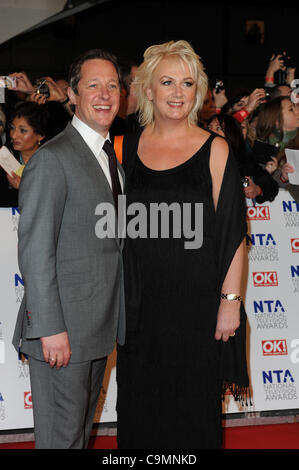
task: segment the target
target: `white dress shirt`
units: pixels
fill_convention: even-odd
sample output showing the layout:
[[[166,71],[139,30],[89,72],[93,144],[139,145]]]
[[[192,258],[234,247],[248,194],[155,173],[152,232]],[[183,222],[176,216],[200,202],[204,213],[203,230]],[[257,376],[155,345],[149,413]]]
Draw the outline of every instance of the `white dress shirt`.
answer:
[[[101,167],[106,177],[112,190],[112,185],[109,167],[109,162],[108,157],[106,153],[103,149],[103,145],[108,138],[110,141],[109,131],[105,138],[87,125],[74,114],[72,120],[72,124],[75,128],[80,134],[95,156]],[[118,173],[121,186],[123,192],[123,180],[120,172],[118,168]]]

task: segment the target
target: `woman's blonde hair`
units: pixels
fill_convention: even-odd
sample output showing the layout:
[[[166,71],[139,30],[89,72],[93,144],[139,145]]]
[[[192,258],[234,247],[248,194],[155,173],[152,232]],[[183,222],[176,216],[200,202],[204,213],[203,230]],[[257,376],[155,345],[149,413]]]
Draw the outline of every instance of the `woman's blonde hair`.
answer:
[[[188,117],[189,123],[196,124],[198,120],[197,115],[198,110],[202,107],[208,88],[208,79],[200,58],[195,52],[191,45],[186,40],[179,40],[151,46],[144,53],[144,61],[139,67],[136,74],[134,82],[135,91],[137,99],[137,109],[139,116],[140,125],[145,126],[154,122],[154,113],[153,102],[148,99],[146,91],[150,86],[154,71],[162,59],[171,57],[175,57],[184,62],[189,66],[192,77],[196,84],[196,96],[193,107]]]

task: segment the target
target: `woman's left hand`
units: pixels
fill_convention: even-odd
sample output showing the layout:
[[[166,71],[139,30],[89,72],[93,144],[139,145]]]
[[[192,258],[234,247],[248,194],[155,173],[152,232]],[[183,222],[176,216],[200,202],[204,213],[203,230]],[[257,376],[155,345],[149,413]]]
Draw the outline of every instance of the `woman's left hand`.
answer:
[[[20,184],[21,180],[21,177],[17,175],[13,172],[12,171],[12,176],[8,174],[7,173],[7,178],[11,186],[15,189],[19,189]]]
[[[250,198],[252,199],[256,198],[260,193],[261,195],[261,190],[260,186],[256,185],[253,181],[248,175],[247,177],[249,181],[249,185],[248,186],[244,188],[244,193],[246,197],[246,198]]]
[[[288,174],[290,173],[294,173],[295,171],[294,167],[289,163],[287,161],[282,167],[281,171],[281,175],[284,180],[287,181],[288,181]]]
[[[240,325],[240,301],[233,301],[222,299],[220,303],[218,311],[216,328],[215,335],[215,340],[221,340],[225,342],[229,340],[230,336],[234,336],[236,330]]]

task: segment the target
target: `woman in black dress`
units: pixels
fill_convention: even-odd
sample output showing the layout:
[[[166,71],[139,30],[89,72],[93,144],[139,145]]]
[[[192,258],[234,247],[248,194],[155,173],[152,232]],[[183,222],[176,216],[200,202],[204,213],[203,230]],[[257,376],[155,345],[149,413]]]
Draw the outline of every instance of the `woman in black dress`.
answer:
[[[221,392],[229,385],[237,398],[248,384],[245,353],[245,324],[244,311],[240,316],[242,268],[245,251],[243,241],[246,232],[245,209],[240,178],[237,167],[225,140],[197,126],[197,115],[207,91],[207,78],[199,58],[187,41],[171,42],[146,49],[143,63],[138,70],[135,81],[141,127],[137,134],[125,137],[124,146],[124,166],[126,173],[127,214],[134,214],[133,208],[146,208],[147,234],[136,225],[134,235],[129,230],[134,224],[134,217],[129,218],[124,250],[127,327],[126,344],[118,349],[117,379],[118,385],[118,448],[221,448]],[[152,215],[160,203],[161,217],[157,219]],[[200,206],[203,210],[201,219]]]

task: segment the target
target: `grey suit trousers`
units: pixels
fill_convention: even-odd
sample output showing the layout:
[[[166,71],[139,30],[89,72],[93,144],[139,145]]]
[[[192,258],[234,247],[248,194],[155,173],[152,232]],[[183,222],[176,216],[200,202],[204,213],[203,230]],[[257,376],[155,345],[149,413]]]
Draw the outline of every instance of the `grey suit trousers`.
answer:
[[[48,363],[29,357],[31,387],[32,391],[33,413],[36,439],[35,444],[35,449],[80,449],[87,448],[92,427],[97,404],[106,366],[106,358],[80,363],[69,363],[67,367],[57,368],[50,368]]]

